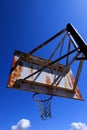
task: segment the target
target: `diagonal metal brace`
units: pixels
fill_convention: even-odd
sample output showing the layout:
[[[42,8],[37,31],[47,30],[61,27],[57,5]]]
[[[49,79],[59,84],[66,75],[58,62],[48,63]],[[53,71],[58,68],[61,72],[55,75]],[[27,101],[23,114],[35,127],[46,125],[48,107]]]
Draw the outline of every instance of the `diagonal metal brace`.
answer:
[[[75,49],[66,54],[62,56],[54,61],[43,67],[37,71],[28,76],[23,79],[24,80],[25,80],[30,77],[34,75],[48,67],[53,64],[61,60],[67,56],[77,51],[77,49]]]

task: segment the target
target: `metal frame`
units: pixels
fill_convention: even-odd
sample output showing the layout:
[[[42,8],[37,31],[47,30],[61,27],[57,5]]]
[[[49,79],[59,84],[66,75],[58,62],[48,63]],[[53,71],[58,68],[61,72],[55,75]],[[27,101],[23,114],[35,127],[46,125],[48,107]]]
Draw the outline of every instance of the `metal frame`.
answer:
[[[47,64],[40,69],[33,73],[23,79],[22,78],[22,82],[25,82],[26,79],[30,77],[31,77],[39,72],[43,71],[46,68],[56,63],[58,64],[59,62],[60,61],[65,58],[66,58],[66,66],[64,70],[63,71],[62,73],[61,71],[61,75],[64,75],[65,71],[67,71],[74,62],[75,60],[79,60],[80,61],[79,64],[78,69],[76,74],[74,86],[72,92],[75,92],[79,78],[79,77],[81,73],[83,63],[86,58],[87,60],[87,46],[85,42],[80,35],[76,30],[72,24],[68,23],[65,29],[62,30],[50,38],[46,41],[41,44],[37,47],[31,51],[26,55],[26,54],[21,56],[16,63],[14,67],[13,66],[10,73],[12,73],[24,58],[27,57],[40,49],[45,46],[53,40],[57,38],[64,33],[64,35],[61,39],[61,40],[54,50],[49,58],[50,63],[49,61],[48,64]],[[64,41],[67,36],[68,36],[69,40],[68,45],[67,54],[66,52],[63,56],[62,54]],[[50,61],[55,54],[60,48],[60,53],[58,58],[56,60],[52,61]],[[69,60],[69,56],[74,53],[77,52],[70,61]],[[80,58],[81,57],[77,57],[81,54],[85,55],[84,56]],[[74,47],[73,51],[72,49],[71,51],[71,45],[75,46]],[[57,77],[54,82],[54,83],[59,79],[57,78],[61,78],[61,77]]]

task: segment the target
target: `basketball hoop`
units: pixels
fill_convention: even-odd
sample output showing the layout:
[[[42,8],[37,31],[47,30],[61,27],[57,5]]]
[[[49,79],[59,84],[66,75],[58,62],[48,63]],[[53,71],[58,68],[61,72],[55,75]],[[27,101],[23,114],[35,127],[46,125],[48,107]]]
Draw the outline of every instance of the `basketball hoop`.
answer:
[[[45,120],[52,117],[51,114],[51,104],[52,96],[51,95],[36,93],[34,93],[33,96],[34,101],[36,102],[40,112],[40,116],[42,120]]]

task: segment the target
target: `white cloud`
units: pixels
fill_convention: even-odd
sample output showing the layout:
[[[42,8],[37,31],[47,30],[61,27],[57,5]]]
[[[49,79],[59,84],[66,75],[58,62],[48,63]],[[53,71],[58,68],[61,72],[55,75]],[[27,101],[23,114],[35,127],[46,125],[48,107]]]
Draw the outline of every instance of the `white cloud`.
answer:
[[[87,130],[87,124],[79,122],[75,122],[77,123],[72,123],[71,125],[71,129],[69,130]]]
[[[27,130],[30,126],[30,121],[26,119],[21,119],[17,124],[12,126],[11,129],[12,130]]]

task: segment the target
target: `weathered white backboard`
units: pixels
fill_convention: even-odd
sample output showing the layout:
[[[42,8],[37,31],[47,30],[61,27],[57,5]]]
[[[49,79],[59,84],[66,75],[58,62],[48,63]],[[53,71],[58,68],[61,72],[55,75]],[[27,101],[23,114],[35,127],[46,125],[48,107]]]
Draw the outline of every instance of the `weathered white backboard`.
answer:
[[[8,86],[10,88],[16,88],[21,90],[25,90],[27,91],[40,93],[51,94],[54,96],[59,96],[68,98],[72,98],[82,100],[82,97],[78,88],[77,86],[75,90],[74,92],[73,90],[75,80],[72,73],[71,69],[69,69],[63,73],[60,73],[64,71],[65,67],[65,66],[60,64],[56,64],[56,63],[47,67],[41,71],[37,73],[26,79],[24,78],[30,75],[43,67],[49,64],[52,61],[47,60],[31,55],[29,55],[25,53],[17,51],[15,51],[13,60],[12,67],[15,67],[15,65],[19,58],[21,57],[21,59],[19,63],[16,68],[12,71],[9,77]]]

